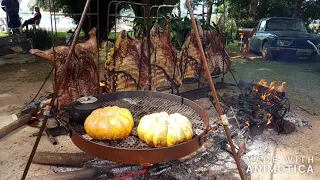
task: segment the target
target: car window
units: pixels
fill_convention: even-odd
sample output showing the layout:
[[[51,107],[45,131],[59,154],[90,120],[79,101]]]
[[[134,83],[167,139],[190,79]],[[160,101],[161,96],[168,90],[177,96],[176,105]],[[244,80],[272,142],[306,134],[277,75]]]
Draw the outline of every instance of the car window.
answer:
[[[258,31],[265,31],[266,23],[266,21],[262,21],[259,27]]]
[[[305,26],[303,22],[301,20],[293,19],[269,19],[266,25],[266,30],[269,31],[300,31],[305,32],[307,31]]]

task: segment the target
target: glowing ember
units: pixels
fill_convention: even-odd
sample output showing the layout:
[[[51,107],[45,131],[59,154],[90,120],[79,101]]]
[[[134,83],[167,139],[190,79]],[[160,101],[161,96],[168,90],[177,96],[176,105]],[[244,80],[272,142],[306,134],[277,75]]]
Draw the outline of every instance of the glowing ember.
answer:
[[[144,170],[134,171],[127,172],[114,178],[114,179],[119,180],[129,180],[134,179],[131,177],[133,177],[144,174],[148,171],[146,169],[142,169]]]
[[[37,120],[37,117],[34,116],[30,119],[33,120]]]
[[[144,163],[140,165],[143,167],[150,167],[154,165],[152,164],[148,163]]]
[[[38,115],[42,114],[42,110],[41,109],[37,112],[37,116]]]

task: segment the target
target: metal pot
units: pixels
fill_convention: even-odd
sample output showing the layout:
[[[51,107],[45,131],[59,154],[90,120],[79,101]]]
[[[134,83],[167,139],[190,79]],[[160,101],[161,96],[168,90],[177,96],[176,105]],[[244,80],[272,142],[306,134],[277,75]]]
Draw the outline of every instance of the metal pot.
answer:
[[[102,105],[101,100],[100,102],[99,97],[91,96],[86,96],[78,99],[77,100],[74,105],[73,104],[69,111],[70,115],[70,120],[71,122],[75,122],[79,124],[84,124],[84,123],[86,119],[91,113],[92,111],[101,107]]]

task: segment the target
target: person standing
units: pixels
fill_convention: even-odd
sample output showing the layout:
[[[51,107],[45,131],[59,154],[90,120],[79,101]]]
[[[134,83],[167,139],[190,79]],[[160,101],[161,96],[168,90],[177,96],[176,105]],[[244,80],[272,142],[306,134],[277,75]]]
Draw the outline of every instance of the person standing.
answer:
[[[12,29],[14,34],[19,32],[19,28],[21,25],[19,14],[19,7],[20,5],[18,0],[3,0],[1,3],[2,9],[6,12],[7,16],[7,22],[8,28]]]
[[[39,7],[35,7],[34,11],[35,11],[34,17],[27,20],[22,24],[22,28],[26,26],[26,27],[28,31],[28,27],[29,23],[31,25],[38,23],[40,23],[40,21],[42,17],[42,15],[41,15]]]

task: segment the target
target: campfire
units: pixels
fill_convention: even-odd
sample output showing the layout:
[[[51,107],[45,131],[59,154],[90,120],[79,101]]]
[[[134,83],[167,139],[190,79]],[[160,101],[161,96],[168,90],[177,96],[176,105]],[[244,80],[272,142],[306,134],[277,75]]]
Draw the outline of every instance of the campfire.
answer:
[[[284,91],[284,87],[287,82],[274,82],[268,83],[265,79],[261,79],[260,81],[255,84],[253,83],[249,83],[244,81],[240,81],[240,86],[242,87],[242,91],[240,94],[236,94],[231,97],[231,101],[226,106],[231,107],[236,109],[236,116],[239,120],[239,123],[243,126],[247,126],[264,125],[269,128],[276,127],[279,132],[283,131],[282,127],[283,119],[290,108],[289,100],[286,95]]]

